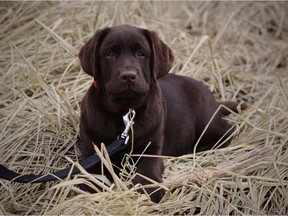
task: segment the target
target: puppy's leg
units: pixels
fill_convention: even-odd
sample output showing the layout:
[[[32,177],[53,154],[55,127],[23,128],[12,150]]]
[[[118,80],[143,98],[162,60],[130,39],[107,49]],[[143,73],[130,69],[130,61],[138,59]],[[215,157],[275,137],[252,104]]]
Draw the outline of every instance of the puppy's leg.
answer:
[[[136,173],[138,173],[160,183],[162,182],[162,174],[164,170],[164,165],[162,159],[160,158],[154,157],[156,158],[146,158],[142,159],[137,167]],[[157,187],[153,187],[151,188],[145,188],[145,191],[149,194],[152,201],[157,203],[161,200],[165,193],[164,189],[162,189]],[[136,175],[136,176],[133,180],[133,184],[136,185],[136,184],[147,185],[151,184],[151,181],[148,180],[138,175]],[[141,193],[145,192],[143,190],[139,190],[140,194]]]
[[[229,101],[224,101],[226,102],[221,102],[218,104],[225,106],[225,107],[221,107],[221,109],[220,110],[223,115],[226,116],[232,113],[230,112],[232,111],[238,113],[238,107],[242,110],[244,110],[248,108],[247,104],[245,103],[241,103]],[[230,109],[231,111],[227,110]],[[225,108],[226,106],[228,108]]]
[[[238,113],[240,107],[240,110],[244,110],[248,108],[247,104],[243,103],[234,102],[230,101],[225,101],[227,102],[220,102],[219,104],[224,106],[226,107],[221,107],[220,111],[215,117],[209,126],[198,146],[197,151],[203,151],[208,150],[214,147],[217,142],[221,143],[221,147],[220,145],[219,148],[223,148],[229,145],[232,139],[231,135],[234,132],[235,128],[228,123],[227,120],[223,119],[223,117],[228,115],[232,112]],[[219,142],[220,138],[222,140]]]
[[[81,158],[82,160],[96,153],[95,152],[94,146],[92,141],[86,133],[85,130],[82,129],[80,132],[80,144]],[[88,172],[94,174],[104,175],[106,176],[108,180],[112,181],[112,176],[108,170],[99,163],[88,169],[85,170]],[[98,192],[92,188],[88,185],[84,184],[81,184],[79,185],[80,189],[92,193]],[[96,188],[97,186],[98,191],[103,191],[103,188],[91,182]]]
[[[220,114],[215,116],[215,117],[210,124],[205,132],[198,145],[196,150],[198,151],[202,151],[209,150],[214,147],[216,147],[215,145],[216,143],[218,148],[222,148],[228,146],[230,143],[232,139],[231,135],[234,131],[235,130],[226,120],[222,118],[222,114],[218,113]],[[220,144],[222,145],[217,145]]]

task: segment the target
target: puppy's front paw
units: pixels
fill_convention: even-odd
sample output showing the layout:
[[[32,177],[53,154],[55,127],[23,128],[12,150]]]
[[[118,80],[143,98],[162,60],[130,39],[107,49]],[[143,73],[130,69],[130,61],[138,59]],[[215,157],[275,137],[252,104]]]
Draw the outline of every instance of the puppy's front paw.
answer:
[[[136,176],[133,181],[133,185],[140,184],[144,187],[143,188],[136,190],[140,193],[147,193],[150,197],[151,200],[156,203],[159,203],[165,194],[165,190],[163,188],[157,187],[150,187],[149,185],[153,184],[149,181],[141,177],[137,176]],[[148,187],[145,187],[146,186]]]
[[[155,188],[149,188],[145,189],[149,195],[152,201],[156,203],[159,203],[165,194],[165,190],[163,188],[157,187],[153,187]]]

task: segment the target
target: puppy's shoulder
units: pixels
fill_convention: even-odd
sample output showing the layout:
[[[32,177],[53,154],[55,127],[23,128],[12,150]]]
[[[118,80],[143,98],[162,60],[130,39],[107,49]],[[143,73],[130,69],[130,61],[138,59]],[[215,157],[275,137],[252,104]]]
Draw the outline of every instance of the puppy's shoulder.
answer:
[[[187,76],[174,74],[167,74],[167,75],[160,79],[159,82],[159,83],[161,87],[163,86],[178,87],[176,86],[187,88],[191,88],[199,90],[205,89],[209,89],[205,86],[203,82],[199,81]]]

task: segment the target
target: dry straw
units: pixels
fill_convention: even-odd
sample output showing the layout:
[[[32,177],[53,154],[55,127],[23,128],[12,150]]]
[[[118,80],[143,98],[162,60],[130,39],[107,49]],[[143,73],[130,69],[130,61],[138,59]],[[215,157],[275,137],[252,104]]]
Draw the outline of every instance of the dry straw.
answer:
[[[180,73],[204,81],[220,100],[236,100],[249,102],[250,106],[247,111],[229,116],[229,121],[236,126],[235,138],[229,147],[175,158],[171,157],[164,157],[165,164],[164,183],[153,183],[167,190],[165,197],[159,204],[152,203],[146,194],[139,195],[136,191],[140,185],[131,188],[131,180],[135,166],[128,157],[125,163],[126,168],[119,179],[111,170],[114,180],[113,184],[102,176],[94,176],[82,170],[81,174],[63,181],[40,184],[21,184],[0,180],[0,214],[110,214],[114,215],[157,214],[288,214],[288,102],[287,98],[288,84],[288,7],[286,2],[160,2],[97,2],[89,1],[65,2],[0,2],[0,35],[0,148],[0,163],[16,171],[23,173],[48,173],[62,168],[72,163],[78,167],[79,155],[77,143],[80,103],[87,89],[92,83],[92,79],[81,71],[77,55],[79,48],[92,36],[96,29],[119,24],[127,23],[155,30],[164,41],[173,49],[175,60],[171,73]],[[103,192],[90,194],[80,190],[77,186],[82,183],[91,185],[91,181],[103,188]],[[103,148],[99,153],[103,158],[103,165],[111,169],[111,163]]]

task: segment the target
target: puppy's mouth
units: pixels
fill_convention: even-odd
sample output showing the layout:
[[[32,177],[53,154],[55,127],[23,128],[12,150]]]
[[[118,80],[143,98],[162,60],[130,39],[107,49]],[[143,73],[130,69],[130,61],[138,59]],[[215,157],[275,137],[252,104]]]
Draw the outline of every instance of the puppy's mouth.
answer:
[[[125,91],[114,93],[109,93],[113,100],[116,101],[120,101],[118,102],[125,101],[130,101],[138,98],[143,97],[143,94],[138,93],[131,90],[123,90]]]
[[[112,93],[108,94],[110,95],[113,102],[118,105],[123,112],[123,110],[127,110],[130,108],[136,109],[142,106],[145,100],[145,94],[141,94],[137,92],[130,90],[126,90],[119,93]]]

